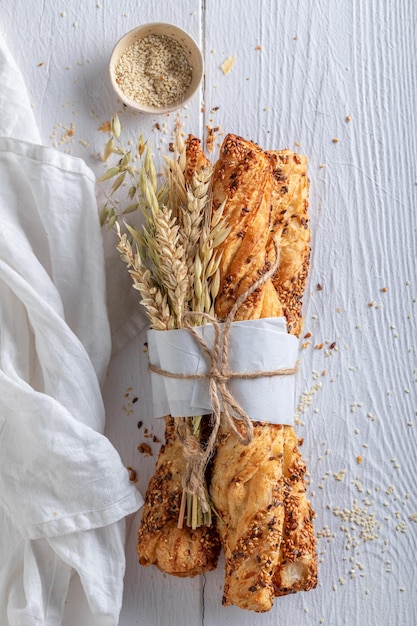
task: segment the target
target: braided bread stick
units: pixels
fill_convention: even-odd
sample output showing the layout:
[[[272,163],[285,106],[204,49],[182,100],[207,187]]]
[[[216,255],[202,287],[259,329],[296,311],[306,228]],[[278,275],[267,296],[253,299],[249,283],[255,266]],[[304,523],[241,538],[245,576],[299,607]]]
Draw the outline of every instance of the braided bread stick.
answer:
[[[273,282],[283,306],[289,332],[299,337],[302,329],[302,298],[306,285],[309,266],[310,246],[310,233],[308,225],[308,194],[307,161],[305,156],[296,154],[289,150],[267,152],[270,159],[275,183],[274,187],[275,201],[282,206],[281,217],[280,263],[278,271]],[[307,591],[317,586],[317,559],[313,523],[313,512],[307,498],[304,478],[306,467],[298,448],[299,441],[292,427],[284,426],[283,495],[285,516],[283,537],[280,548],[279,566],[275,569],[274,578],[275,595],[279,596],[300,591]]]
[[[182,494],[182,477],[185,471],[186,464],[181,443],[176,434],[173,417],[166,417],[165,443],[160,449],[155,472],[148,486],[138,536],[137,547],[140,565],[147,566],[153,564],[166,573],[180,577],[191,577],[216,568],[220,549],[219,539],[215,527],[202,526],[194,530],[187,526],[178,529],[178,523]]]
[[[294,445],[285,446],[285,432],[292,427],[256,422],[252,442],[248,445],[242,445],[236,436],[222,428],[213,465],[210,493],[219,517],[218,526],[226,561],[223,603],[259,612],[267,611],[272,607],[274,596],[283,593],[282,575],[283,559],[290,552],[284,548],[289,543],[288,538],[296,539],[294,529],[302,526],[308,533],[312,551],[310,560],[315,563],[314,535],[312,528],[305,523],[306,512],[301,503],[301,486],[297,482],[297,508],[289,494],[294,495],[287,477],[289,467],[300,462],[298,450]],[[268,154],[254,144],[234,135],[228,135],[224,140],[219,159],[216,164],[213,179],[213,198],[215,207],[226,199],[225,214],[232,229],[224,244],[221,265],[221,286],[216,302],[216,314],[220,319],[225,317],[239,295],[247,290],[269,267],[274,258],[273,236],[279,240],[280,254],[284,245],[291,246],[293,232],[288,228],[287,209],[293,210],[290,198],[300,201],[296,175],[292,179],[292,193],[285,189],[283,172],[279,170],[274,153]],[[236,319],[252,319],[284,315],[295,318],[291,323],[292,333],[300,328],[300,301],[292,310],[290,297],[283,303],[279,296],[279,291],[273,280],[268,280],[248,298],[237,313]],[[303,263],[308,262],[308,236],[303,243]],[[289,247],[285,258],[284,268],[290,265],[291,255]],[[292,508],[291,516],[285,512],[291,502]],[[298,578],[298,587],[303,588]],[[302,483],[303,475],[298,473]],[[303,212],[307,205],[303,202]]]
[[[188,525],[178,529],[183,488],[182,479],[186,469],[186,462],[183,452],[183,446],[176,432],[175,421],[172,417],[166,417],[165,444],[160,448],[155,472],[148,486],[143,507],[141,524],[138,532],[137,549],[140,564],[144,566],[153,564],[165,573],[181,577],[191,577],[216,568],[220,551],[220,542],[215,524],[210,527],[201,526],[193,530]],[[190,136],[186,143],[186,168],[184,174],[186,183],[190,182],[195,171],[207,166],[208,161],[201,149],[200,139]]]
[[[301,313],[302,299],[306,285],[309,267],[310,247],[310,234],[308,218],[308,194],[307,161],[305,156],[296,154],[289,150],[267,152],[271,164],[274,181],[273,194],[273,204],[278,207],[281,237],[279,246],[280,256],[279,270],[272,280],[283,308],[283,313],[286,318],[288,331],[299,338],[302,328],[302,317]]]

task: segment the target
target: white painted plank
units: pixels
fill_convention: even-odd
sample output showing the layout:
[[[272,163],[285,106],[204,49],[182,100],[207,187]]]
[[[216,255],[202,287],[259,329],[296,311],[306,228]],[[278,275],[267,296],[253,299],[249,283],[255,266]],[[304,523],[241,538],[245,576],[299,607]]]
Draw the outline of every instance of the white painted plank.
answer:
[[[310,287],[305,304],[306,329],[313,333],[311,348],[303,351],[298,394],[322,384],[303,416],[299,431],[311,476],[310,492],[317,513],[316,528],[320,535],[320,584],[316,591],[277,600],[271,613],[255,618],[261,624],[330,623],[334,624],[411,622],[416,617],[411,592],[417,581],[408,554],[414,542],[414,525],[409,519],[417,507],[410,478],[416,435],[410,424],[415,420],[415,317],[416,278],[415,183],[416,143],[412,104],[416,102],[415,70],[412,66],[415,8],[411,3],[396,6],[375,2],[361,6],[339,2],[258,2],[244,7],[238,1],[228,3],[227,19],[219,2],[207,2],[206,49],[214,56],[206,80],[205,108],[221,107],[211,117],[210,125],[251,138],[265,148],[291,147],[308,155],[310,165],[313,248]],[[206,588],[206,622],[209,626],[229,623],[254,624],[254,615],[219,607],[218,578],[208,577]],[[334,508],[353,510],[355,501],[377,528],[378,539],[364,542],[358,520],[343,523]],[[218,67],[227,55],[237,54],[236,66],[226,77]],[[336,341],[337,351],[314,350],[313,345]],[[221,28],[225,20],[231,26],[226,39]],[[359,542],[355,549],[349,547],[349,533]]]

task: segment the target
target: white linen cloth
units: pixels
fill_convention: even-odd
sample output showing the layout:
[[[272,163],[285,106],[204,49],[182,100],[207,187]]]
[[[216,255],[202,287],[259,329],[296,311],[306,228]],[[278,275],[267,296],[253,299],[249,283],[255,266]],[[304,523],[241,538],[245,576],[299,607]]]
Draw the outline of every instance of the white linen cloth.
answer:
[[[117,451],[103,434],[105,417],[100,387],[109,361],[111,341],[105,298],[104,258],[94,190],[94,176],[82,161],[41,145],[22,77],[1,37],[0,40],[0,445],[0,626],[59,625],[72,608],[66,604],[72,576],[79,577],[89,609],[88,626],[117,625],[122,599],[124,567],[124,517],[139,509],[143,501],[129,477]]]

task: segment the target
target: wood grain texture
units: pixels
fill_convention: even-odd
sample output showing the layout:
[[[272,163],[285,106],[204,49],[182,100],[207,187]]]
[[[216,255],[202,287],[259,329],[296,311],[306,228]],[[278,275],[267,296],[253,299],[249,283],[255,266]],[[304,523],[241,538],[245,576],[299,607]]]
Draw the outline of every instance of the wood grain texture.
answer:
[[[265,0],[171,0],[161,3],[129,0],[101,3],[72,0],[61,7],[51,0],[29,5],[26,0],[3,0],[0,29],[25,77],[44,143],[83,158],[98,176],[104,169],[97,156],[104,139],[97,127],[116,110],[121,111],[124,128],[133,135],[140,129],[161,149],[168,145],[170,134],[154,130],[155,121],[169,129],[174,119],[131,115],[115,100],[107,80],[107,61],[115,40],[136,24],[156,20],[173,22],[187,29],[203,45],[206,67],[204,91],[182,112],[187,131],[201,137],[207,125],[217,129],[215,147],[228,131],[252,139],[266,149],[295,148],[309,157],[312,242],[311,275],[304,308],[306,334],[297,385],[297,433],[304,438],[303,453],[311,476],[309,489],[319,532],[319,587],[310,593],[278,598],[271,613],[256,616],[257,626],[320,624],[386,626],[417,623],[416,603],[417,573],[414,563],[417,503],[414,477],[417,445],[416,345],[417,253],[416,239],[417,151],[417,69],[415,61],[417,6],[413,1]],[[128,345],[113,357],[104,393],[108,418],[108,433],[126,464],[136,469],[141,490],[152,473],[155,458],[137,452],[138,443],[149,442],[155,455],[159,443],[144,437],[144,427],[155,437],[164,429],[150,418],[148,386],[139,307],[118,271],[111,238],[106,236],[109,264],[109,293],[115,325]],[[221,607],[222,569],[191,581],[174,580],[137,565],[135,547],[137,519],[128,519],[125,601],[119,625],[170,626],[177,623],[186,626],[254,626],[254,617],[232,607]],[[230,74],[224,75],[219,65],[232,54],[237,60]],[[73,123],[75,130],[71,143],[63,131]],[[68,615],[64,626],[76,626],[77,616]]]

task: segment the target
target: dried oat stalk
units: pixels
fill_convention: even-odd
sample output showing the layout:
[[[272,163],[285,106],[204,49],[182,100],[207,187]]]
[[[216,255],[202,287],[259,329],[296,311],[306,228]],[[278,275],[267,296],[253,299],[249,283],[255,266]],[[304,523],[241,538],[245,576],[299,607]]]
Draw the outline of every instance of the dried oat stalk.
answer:
[[[213,212],[211,188],[212,166],[208,163],[194,171],[190,179],[186,174],[186,145],[182,138],[181,125],[177,124],[172,148],[174,156],[164,156],[165,169],[162,176],[158,178],[151,148],[140,135],[135,156],[120,143],[121,127],[118,116],[113,116],[111,124],[111,136],[104,147],[103,158],[106,162],[116,156],[118,163],[110,165],[99,181],[110,185],[107,195],[108,200],[101,210],[101,225],[116,228],[118,239],[117,249],[132,279],[134,288],[138,291],[152,328],[159,330],[182,328],[184,312],[214,313],[213,304],[219,288],[219,256],[217,249],[229,233],[223,218],[223,205]],[[179,523],[185,521],[194,528],[202,524],[211,524],[211,511],[202,511],[201,504],[195,494],[185,493]],[[186,421],[191,433],[201,445],[201,416],[178,420],[183,426]],[[128,223],[127,216],[137,210],[143,215],[141,227]],[[195,325],[205,323],[203,318],[194,315],[190,320]],[[124,190],[124,202],[119,200]]]

